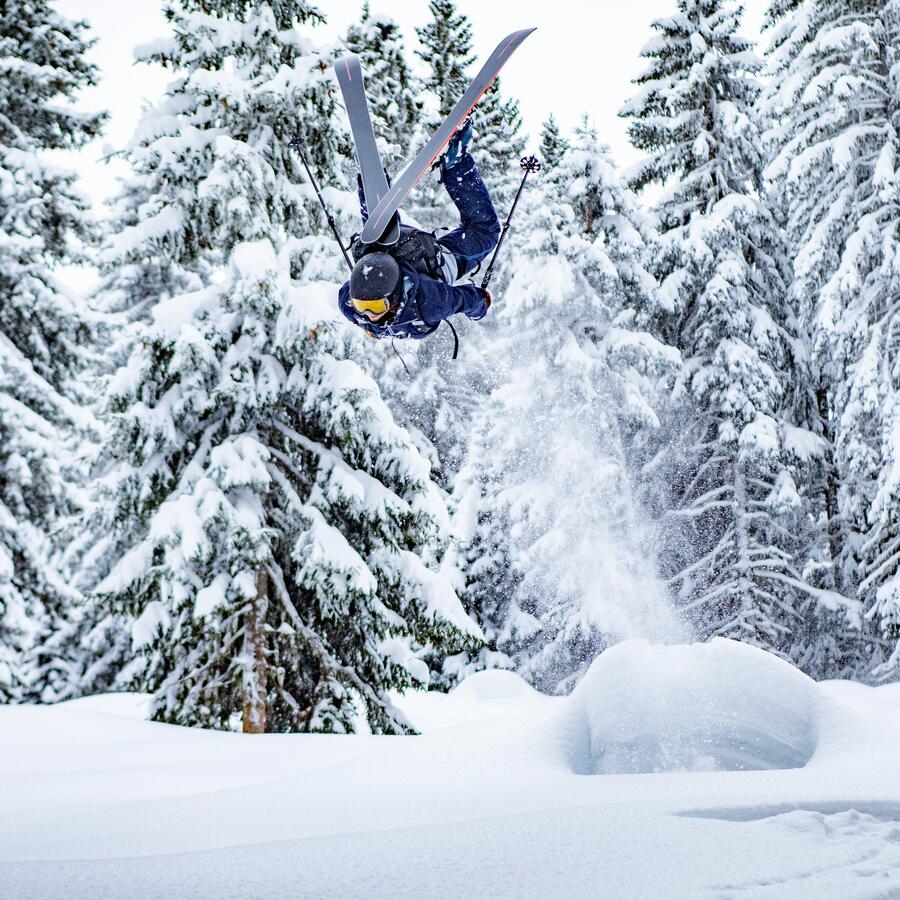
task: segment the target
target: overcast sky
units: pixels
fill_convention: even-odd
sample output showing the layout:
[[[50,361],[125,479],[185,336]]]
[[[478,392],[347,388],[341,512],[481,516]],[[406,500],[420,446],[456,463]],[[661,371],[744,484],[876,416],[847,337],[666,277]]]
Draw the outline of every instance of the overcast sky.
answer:
[[[630,81],[641,71],[640,47],[651,37],[650,21],[673,11],[677,0],[519,0],[510,4],[480,0],[457,0],[457,6],[473,23],[475,50],[480,64],[499,39],[512,30],[532,26],[539,28],[513,56],[502,73],[504,92],[519,99],[527,128],[535,139],[543,121],[552,110],[563,128],[574,127],[583,111],[588,113],[620,163],[626,166],[637,157],[627,141],[624,122],[615,115],[621,103],[634,91]],[[57,0],[57,7],[65,16],[88,19],[99,42],[90,55],[101,71],[102,83],[82,96],[86,107],[109,110],[111,117],[104,136],[71,161],[79,166],[87,192],[98,202],[115,191],[114,173],[122,168],[98,163],[105,152],[122,148],[130,138],[144,103],[158,99],[170,77],[164,71],[133,63],[133,46],[167,33],[160,0]],[[372,0],[371,9],[394,17],[406,32],[408,50],[415,46],[414,27],[428,21],[427,0]],[[359,15],[362,0],[325,0],[317,5],[329,22],[312,32],[322,44],[335,40]],[[756,38],[764,4],[763,0],[749,0],[745,34]]]

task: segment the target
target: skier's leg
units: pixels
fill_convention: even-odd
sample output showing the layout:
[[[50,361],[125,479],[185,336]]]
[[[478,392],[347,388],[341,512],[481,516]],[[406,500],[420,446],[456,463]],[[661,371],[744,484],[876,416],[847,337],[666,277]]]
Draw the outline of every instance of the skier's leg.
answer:
[[[472,156],[465,151],[453,168],[442,169],[442,182],[460,215],[461,225],[440,238],[439,243],[453,254],[458,264],[457,278],[470,271],[491,252],[499,239],[500,223],[486,187],[478,171]]]

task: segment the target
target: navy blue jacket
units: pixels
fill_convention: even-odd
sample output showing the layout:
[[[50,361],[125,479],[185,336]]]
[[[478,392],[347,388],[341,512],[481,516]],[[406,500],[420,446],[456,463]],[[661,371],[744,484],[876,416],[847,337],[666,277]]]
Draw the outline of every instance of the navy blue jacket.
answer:
[[[351,322],[363,328],[374,337],[423,339],[433,333],[444,319],[461,312],[472,319],[482,319],[488,311],[482,290],[473,284],[451,286],[417,271],[401,260],[400,266],[403,283],[403,296],[396,315],[388,324],[374,323],[355,311],[349,301],[349,282],[344,284],[339,291],[339,303],[341,311]]]

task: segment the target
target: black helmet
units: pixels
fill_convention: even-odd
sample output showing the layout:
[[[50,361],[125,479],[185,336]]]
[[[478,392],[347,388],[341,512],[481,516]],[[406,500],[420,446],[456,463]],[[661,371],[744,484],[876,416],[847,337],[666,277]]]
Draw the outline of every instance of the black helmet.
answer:
[[[372,252],[362,257],[353,268],[350,279],[350,295],[351,299],[366,300],[392,298],[400,282],[400,270],[397,262],[390,254],[383,252]]]

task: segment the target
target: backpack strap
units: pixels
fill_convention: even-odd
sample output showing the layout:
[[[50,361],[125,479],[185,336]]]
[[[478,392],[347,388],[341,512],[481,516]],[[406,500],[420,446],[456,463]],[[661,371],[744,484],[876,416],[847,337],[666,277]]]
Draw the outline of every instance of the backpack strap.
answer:
[[[459,338],[456,330],[452,323],[449,319],[444,320],[449,327],[454,337],[454,347],[452,357],[454,361],[458,359],[458,353],[460,345]]]

